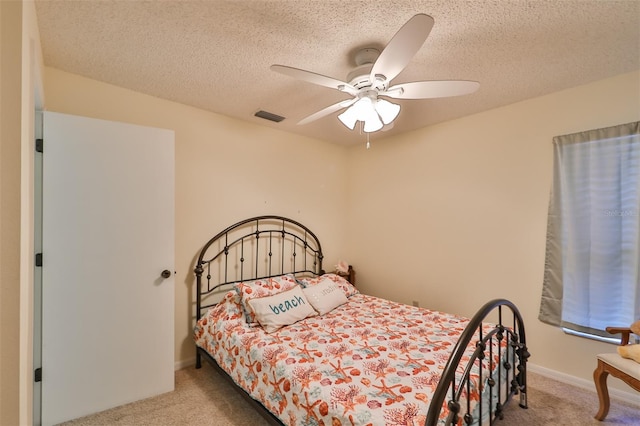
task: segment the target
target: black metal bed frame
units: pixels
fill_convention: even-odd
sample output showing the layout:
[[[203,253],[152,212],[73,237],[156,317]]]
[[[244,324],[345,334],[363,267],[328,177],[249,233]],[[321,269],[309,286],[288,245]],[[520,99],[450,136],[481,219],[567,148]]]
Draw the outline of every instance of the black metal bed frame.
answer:
[[[530,356],[526,343],[524,323],[517,307],[511,302],[505,299],[496,299],[486,303],[474,316],[466,327],[455,346],[442,374],[428,410],[426,425],[433,426],[437,424],[443,403],[450,393],[446,406],[450,409],[445,425],[457,425],[461,408],[460,401],[463,392],[470,393],[470,375],[472,367],[477,364],[479,377],[483,377],[482,361],[488,354],[489,360],[493,359],[495,345],[498,349],[497,358],[502,361],[497,370],[497,380],[492,376],[487,377],[486,384],[489,388],[489,401],[493,401],[493,396],[497,397],[496,406],[490,407],[489,424],[492,425],[496,419],[502,419],[505,406],[516,393],[520,395],[519,407],[528,409],[527,400],[526,362]],[[477,335],[475,350],[469,360],[461,378],[456,377],[456,371],[468,346]],[[483,334],[483,326],[489,316],[497,311],[498,323],[487,333]],[[467,397],[465,414],[463,418],[464,424],[471,425],[476,418],[470,415],[470,401]],[[503,308],[508,308],[511,314],[512,327],[504,326]],[[486,396],[481,391],[477,419],[483,419],[483,402],[482,397]],[[502,344],[505,339],[507,343],[507,353],[503,361]],[[509,389],[502,392],[503,375]]]
[[[285,274],[318,276],[324,273],[322,266],[323,256],[320,241],[312,231],[297,221],[280,216],[266,215],[246,219],[228,227],[209,240],[201,250],[195,268],[197,292],[196,311],[196,320],[200,318],[206,309],[214,306],[217,302],[204,302],[205,298],[218,290],[243,281],[269,278]],[[217,276],[212,276],[212,268],[219,267]],[[201,366],[199,352],[197,358],[197,367]],[[254,261],[249,264],[250,257]],[[207,275],[203,277],[206,268]]]
[[[286,274],[319,276],[324,273],[322,266],[323,256],[320,242],[313,232],[297,221],[280,216],[266,215],[246,219],[228,227],[209,240],[201,250],[195,268],[197,290],[196,321],[202,316],[207,308],[214,306],[218,302],[204,301],[210,296],[224,293],[229,286],[247,280],[262,279]],[[457,424],[461,416],[464,424],[471,425],[476,419],[469,414],[470,408],[468,398],[465,408],[459,402],[464,393],[470,393],[470,375],[474,364],[479,371],[479,376],[483,379],[482,361],[487,355],[492,361],[496,346],[499,360],[503,359],[501,343],[506,339],[507,353],[497,371],[497,379],[490,375],[485,381],[489,389],[489,400],[497,399],[495,406],[491,406],[488,415],[490,425],[502,417],[505,406],[516,393],[520,395],[520,407],[527,408],[526,387],[526,364],[529,354],[526,344],[524,322],[516,306],[508,300],[496,299],[485,304],[473,317],[463,332],[446,365],[427,412],[426,426],[436,426],[444,402],[450,411],[445,424]],[[205,350],[196,346],[196,368],[201,368],[202,356],[232,384],[248,402],[258,409],[259,413],[272,425],[282,425],[281,421],[235,383],[232,379]],[[473,338],[477,338],[475,350],[465,368],[461,378],[456,374],[461,360]],[[490,323],[487,318],[498,315],[498,322],[490,332],[483,333],[483,324]],[[482,391],[480,393],[478,420],[483,418]],[[505,308],[512,320],[508,327],[502,317]]]

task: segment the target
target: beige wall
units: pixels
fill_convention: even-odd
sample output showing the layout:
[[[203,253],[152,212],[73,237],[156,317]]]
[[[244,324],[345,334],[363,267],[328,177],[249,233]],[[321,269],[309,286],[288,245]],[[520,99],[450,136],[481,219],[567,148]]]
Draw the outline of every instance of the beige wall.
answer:
[[[33,202],[35,109],[42,101],[42,83],[41,76],[42,58],[34,3],[30,1],[1,1],[0,6],[0,44],[2,53],[0,71],[0,285],[0,424],[32,424],[33,372],[33,288],[34,218]]]
[[[419,300],[421,306],[469,315],[491,298],[508,298],[518,305],[524,317],[533,364],[590,381],[597,352],[614,350],[613,346],[567,335],[538,321],[545,248],[546,215],[552,172],[552,136],[640,120],[640,72],[635,72],[426,128],[388,140],[374,141],[370,150],[354,147],[349,150],[350,178],[350,201],[347,246],[350,260],[358,270],[358,283],[362,290],[406,303]],[[362,243],[376,240],[378,244]]]
[[[46,110],[170,129],[175,130],[176,180],[176,227],[175,356],[178,363],[191,362],[196,356],[191,334],[194,323],[194,260],[203,244],[220,230],[241,219],[264,214],[279,214],[299,221],[310,227],[320,239],[326,254],[325,267],[332,268],[340,257],[346,254],[343,250],[345,234],[346,196],[347,161],[346,148],[250,124],[176,103],[163,100],[46,67],[45,78]]]
[[[0,298],[0,424],[19,424],[19,364],[20,312],[19,308],[20,282],[20,186],[21,164],[20,159],[21,107],[21,72],[22,8],[20,2],[0,2],[0,49],[2,53],[0,65]]]

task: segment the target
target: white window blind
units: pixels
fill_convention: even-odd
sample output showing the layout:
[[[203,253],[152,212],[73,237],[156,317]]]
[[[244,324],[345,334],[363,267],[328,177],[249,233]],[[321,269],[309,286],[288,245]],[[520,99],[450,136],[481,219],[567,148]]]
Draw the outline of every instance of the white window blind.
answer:
[[[628,326],[640,317],[640,121],[619,126],[562,136],[554,137],[554,180],[550,202],[543,292],[539,319],[543,321],[588,334],[610,337],[604,330],[607,326]]]

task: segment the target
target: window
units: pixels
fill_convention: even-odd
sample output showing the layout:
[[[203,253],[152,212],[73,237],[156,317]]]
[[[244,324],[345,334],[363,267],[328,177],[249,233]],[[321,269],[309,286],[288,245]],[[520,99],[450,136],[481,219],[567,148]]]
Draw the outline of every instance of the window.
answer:
[[[557,137],[553,138],[554,156],[554,175],[549,209],[543,290],[539,317],[542,321],[580,333],[611,338],[604,330],[607,326],[628,326],[640,317],[640,121],[628,124]]]

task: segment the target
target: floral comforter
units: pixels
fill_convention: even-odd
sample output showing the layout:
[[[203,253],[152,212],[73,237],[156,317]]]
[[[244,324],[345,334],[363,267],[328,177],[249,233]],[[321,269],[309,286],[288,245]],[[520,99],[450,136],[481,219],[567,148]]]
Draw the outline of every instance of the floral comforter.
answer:
[[[409,306],[359,293],[350,297],[348,302],[321,316],[310,317],[270,334],[259,327],[250,327],[245,320],[238,294],[232,290],[197,323],[195,330],[196,344],[207,351],[230,376],[255,399],[259,401],[285,424],[293,426],[330,425],[424,425],[430,400],[449,356],[468,319],[453,315]],[[471,390],[472,402],[479,400],[477,390]],[[440,417],[447,415],[445,406]]]

